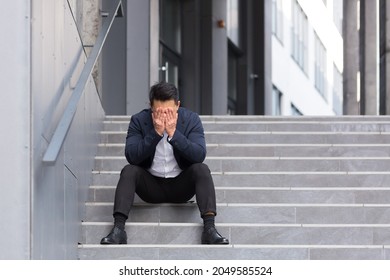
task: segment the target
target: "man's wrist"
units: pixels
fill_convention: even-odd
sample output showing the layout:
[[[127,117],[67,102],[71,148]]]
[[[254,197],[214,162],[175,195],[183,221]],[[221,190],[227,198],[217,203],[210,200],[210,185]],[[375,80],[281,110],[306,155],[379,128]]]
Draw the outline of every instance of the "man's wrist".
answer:
[[[171,139],[173,138],[175,131],[175,130],[172,132],[168,133],[168,138]]]
[[[155,132],[161,137],[163,137],[164,132],[163,134],[163,132],[161,133],[157,130],[155,128]]]

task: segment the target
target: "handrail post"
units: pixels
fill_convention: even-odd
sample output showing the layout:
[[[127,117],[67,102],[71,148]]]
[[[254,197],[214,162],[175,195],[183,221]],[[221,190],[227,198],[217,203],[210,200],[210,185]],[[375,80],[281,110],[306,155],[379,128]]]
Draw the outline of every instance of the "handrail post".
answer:
[[[105,20],[91,52],[88,57],[72,95],[58,124],[49,144],[42,161],[49,164],[54,164],[62,147],[77,109],[77,105],[85,89],[87,83],[102,49],[118,10],[121,11],[121,0],[117,0],[109,12],[108,16]]]

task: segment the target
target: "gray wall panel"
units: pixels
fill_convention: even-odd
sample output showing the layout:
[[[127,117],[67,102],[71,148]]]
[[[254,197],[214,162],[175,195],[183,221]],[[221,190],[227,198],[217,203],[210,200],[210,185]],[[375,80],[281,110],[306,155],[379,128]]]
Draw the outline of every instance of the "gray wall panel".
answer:
[[[66,0],[53,1],[49,0],[31,1],[8,1],[4,3],[0,12],[0,34],[5,34],[0,44],[0,49],[3,56],[1,69],[2,101],[0,111],[2,121],[1,130],[2,140],[0,165],[1,169],[0,184],[5,194],[0,199],[0,222],[3,226],[0,235],[0,259],[77,259],[77,243],[80,239],[80,226],[84,211],[82,205],[86,199],[89,185],[92,177],[93,161],[104,114],[94,83],[90,81],[80,102],[66,141],[55,164],[49,165],[42,164],[42,158],[77,81],[86,59],[77,30]],[[13,32],[6,31],[11,24]]]
[[[30,235],[25,233],[29,231],[30,225],[29,213],[30,205],[30,152],[31,148],[30,125],[30,106],[31,102],[30,83],[30,1],[2,1],[2,7],[0,11],[0,33],[2,37],[0,41],[0,55],[1,59],[0,68],[1,99],[0,106],[0,133],[1,137],[0,144],[0,185],[2,192],[0,199],[0,223],[2,227],[0,234],[0,259],[28,259],[30,254]]]
[[[33,183],[33,200],[32,213],[33,217],[32,238],[33,245],[31,258],[38,259],[74,259],[77,255],[77,244],[80,239],[79,229],[83,214],[82,203],[86,200],[86,195],[91,179],[91,171],[93,167],[93,158],[98,140],[98,132],[104,113],[92,78],[88,83],[84,94],[80,101],[66,140],[55,165],[43,165],[41,160],[49,141],[70,97],[85,63],[86,59],[76,26],[66,1],[35,1],[33,5],[33,15],[35,20],[32,27],[33,43],[32,47],[33,59],[32,71],[33,81],[32,85],[34,118],[33,127],[34,134]]]

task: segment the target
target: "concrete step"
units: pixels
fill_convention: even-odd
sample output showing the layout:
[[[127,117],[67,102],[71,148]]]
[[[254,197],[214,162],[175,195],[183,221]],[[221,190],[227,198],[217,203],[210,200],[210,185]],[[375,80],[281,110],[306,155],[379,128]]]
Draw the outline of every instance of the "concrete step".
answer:
[[[390,144],[354,144],[356,145],[348,144],[305,144],[274,144],[207,144],[207,155],[212,156],[245,157],[245,156],[258,157],[390,157]],[[125,144],[121,143],[112,144],[111,142],[106,144],[99,144],[97,156],[124,156]]]
[[[239,143],[244,144],[388,144],[390,140],[390,133],[384,132],[324,132],[322,133],[318,132],[314,133],[302,132],[257,132],[217,131],[206,131],[205,136],[206,142],[210,144],[235,144]],[[103,131],[100,133],[101,137],[101,143],[125,143],[126,135],[127,133],[123,131]]]
[[[216,186],[216,193],[217,203],[241,203],[282,204],[390,204],[390,187],[386,188],[298,188],[255,188],[233,187],[220,187]],[[113,202],[115,193],[116,186],[91,186],[89,192],[89,202]],[[134,203],[142,203],[142,201],[137,195]]]
[[[216,224],[218,231],[229,239],[231,245],[324,245],[328,244],[337,245],[375,245],[388,244],[390,240],[390,225],[385,225],[370,226],[364,225],[326,225],[328,226],[297,224],[287,225],[279,224],[275,225],[259,224],[244,225],[240,224]],[[201,224],[191,223],[131,223],[126,225],[126,230],[128,237],[128,244],[168,244],[195,245],[200,243],[201,232],[203,228]],[[112,227],[112,223],[97,222],[99,223],[83,223],[83,229],[86,233],[86,240],[82,240],[84,244],[99,244],[102,236],[106,236]]]
[[[207,164],[212,172],[231,172],[254,171],[262,172],[287,171],[310,172],[319,171],[323,172],[332,171],[343,171],[347,172],[362,171],[390,171],[390,157],[320,157],[316,158],[294,157],[218,157],[208,156],[204,162]],[[114,170],[121,170],[128,162],[124,156],[118,157],[99,156],[95,158],[95,170],[107,171]]]
[[[390,134],[378,132],[357,133],[339,132],[326,132],[322,133],[318,132],[314,133],[302,132],[303,133],[295,132],[274,132],[270,133],[266,132],[248,132],[222,131],[224,132],[216,131],[209,131],[205,133],[205,138],[207,143],[214,143],[218,144],[225,143],[252,143],[277,144],[281,143],[288,144],[387,144],[390,139]]]
[[[253,115],[200,115],[202,122],[223,122],[246,121],[253,121],[276,122],[288,122],[292,123],[299,122],[332,122],[334,123],[341,122],[372,123],[385,122],[390,122],[390,116],[364,116],[360,115],[340,116],[275,116]],[[130,115],[128,118],[120,119],[123,120],[130,120]],[[107,120],[112,120],[116,117],[111,118],[107,118]]]
[[[129,245],[119,245],[107,246],[95,244],[86,244],[84,245],[79,245],[79,258],[83,260],[97,259],[102,260],[124,259],[129,260],[191,260],[195,259],[206,260],[240,260],[244,259],[249,260],[377,260],[390,259],[390,246],[374,245],[306,245],[233,245],[222,246],[200,245],[143,244]]]
[[[352,188],[357,187],[370,188],[389,187],[390,173],[388,172],[245,172],[226,172],[224,173],[215,173],[213,176],[215,185],[220,186],[268,187],[335,187]]]
[[[124,157],[124,145],[130,116],[108,116],[105,120],[95,166],[89,199],[86,205],[86,216],[82,226],[83,238],[79,247],[79,259],[361,259],[390,259],[390,116],[296,117],[234,116],[201,116],[204,127],[208,152],[206,162],[210,167],[216,188],[218,214],[216,220],[218,231],[230,239],[230,246],[215,246],[199,245],[202,227],[201,220],[195,199],[188,203],[178,204],[149,204],[136,197],[126,228],[130,245],[104,246],[99,244],[101,238],[107,234],[113,225],[112,213],[115,188],[121,168],[127,163]]]
[[[223,122],[246,121],[254,121],[277,122],[292,122],[290,123],[299,122],[350,122],[367,123],[390,122],[390,117],[386,115],[380,116],[359,115],[339,116],[275,116],[253,115],[200,115],[200,119],[204,122]],[[111,116],[106,116],[105,121],[122,121],[129,122],[132,115],[109,115]]]
[[[266,132],[283,131],[319,132],[323,132],[327,131],[334,132],[390,132],[390,123],[387,121],[372,122],[358,123],[350,121],[340,121],[336,122],[328,121],[295,121],[297,122],[289,121],[221,121],[217,122],[211,121],[204,121],[203,124],[205,131],[262,131]],[[106,121],[104,123],[104,130],[109,131],[127,131],[129,123],[129,121]]]
[[[299,223],[306,224],[390,224],[390,204],[290,204],[232,203],[217,203],[217,209],[218,213],[217,218],[217,222],[222,223],[272,223],[276,224],[280,223],[291,224]],[[130,214],[128,222],[142,222],[171,223],[176,222],[185,223],[187,222],[192,223],[201,222],[199,211],[195,203],[175,204],[149,204],[143,203],[134,205]],[[95,222],[108,222],[112,221],[113,203],[93,202],[86,203],[86,221]]]
[[[293,188],[297,187],[306,188],[320,188],[324,187],[351,188],[386,188],[390,186],[390,171],[382,172],[294,172],[234,172],[212,173],[215,186],[234,187],[249,187],[286,188],[284,187]],[[109,186],[116,185],[119,178],[120,171],[93,171],[92,185]]]

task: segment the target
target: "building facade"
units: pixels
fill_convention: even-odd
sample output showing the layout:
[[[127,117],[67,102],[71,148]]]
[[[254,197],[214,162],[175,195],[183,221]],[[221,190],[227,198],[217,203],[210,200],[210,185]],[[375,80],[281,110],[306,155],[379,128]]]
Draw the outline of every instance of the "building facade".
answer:
[[[342,115],[342,84],[343,62],[342,13],[342,3],[336,0],[330,1],[314,0],[310,1],[300,0],[273,0],[273,20],[272,55],[273,109],[272,114],[277,115]]]
[[[127,13],[125,18],[115,26],[111,41],[120,44],[122,50],[113,52],[109,47],[104,51],[102,79],[103,94],[102,99],[107,114],[132,114],[148,106],[148,92],[150,85],[160,80],[171,82],[178,86],[182,105],[201,114],[271,114],[267,110],[271,105],[272,88],[271,57],[271,29],[272,1],[202,0],[152,0],[148,1],[124,1]],[[112,76],[114,71],[125,76],[119,80]],[[119,73],[120,69],[125,70]]]
[[[125,1],[127,13],[121,24],[118,20],[117,32],[111,42],[118,42],[122,47],[121,53],[107,50],[103,58],[109,66],[103,69],[103,103],[107,112],[114,114],[132,114],[148,105],[147,95],[149,86],[159,80],[166,80],[177,85],[180,91],[183,105],[201,114],[208,114],[325,115],[342,114],[343,39],[341,35],[342,7],[341,1],[268,0],[262,1],[216,0],[212,1],[192,0],[152,0],[150,1]],[[122,74],[116,73],[123,68]],[[114,69],[115,77],[111,77]]]

